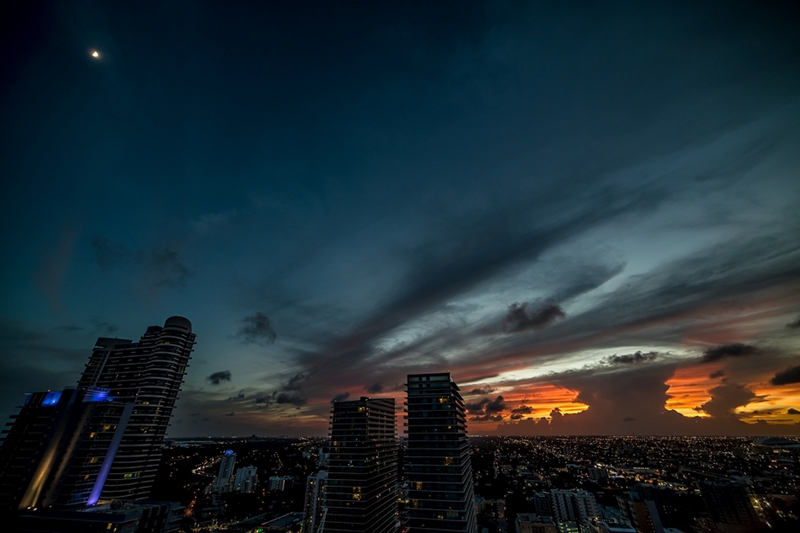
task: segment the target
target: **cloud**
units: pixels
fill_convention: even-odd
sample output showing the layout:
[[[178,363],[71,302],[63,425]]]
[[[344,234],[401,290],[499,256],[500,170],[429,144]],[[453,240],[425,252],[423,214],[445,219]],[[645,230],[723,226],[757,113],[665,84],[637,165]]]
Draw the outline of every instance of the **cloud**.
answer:
[[[710,374],[708,378],[713,379],[719,378],[724,376],[725,374],[724,370],[720,369]]]
[[[245,344],[255,344],[263,346],[274,343],[277,337],[276,333],[269,318],[261,312],[257,312],[254,314],[241,319],[244,324],[234,336]]]
[[[143,251],[132,250],[123,244],[109,239],[103,236],[96,236],[90,242],[96,262],[101,269],[108,271],[127,266],[132,266],[138,269],[145,285],[152,289],[184,287],[192,274],[188,267],[181,262],[178,252],[167,248],[154,248]]]
[[[634,422],[637,420],[634,418],[629,416],[622,419],[623,422]]]
[[[227,370],[224,371],[214,372],[206,378],[212,385],[219,385],[223,381],[231,381],[231,372]]]
[[[301,390],[303,386],[303,382],[308,378],[307,374],[300,372],[290,378],[287,382],[282,385],[282,390],[287,391],[294,391]]]
[[[289,393],[285,392],[281,392],[276,395],[274,399],[276,404],[289,404],[297,406],[302,406],[307,404],[307,399],[297,394]]]
[[[736,358],[749,356],[758,353],[758,349],[753,346],[740,343],[734,343],[732,344],[722,345],[705,350],[701,362],[706,363],[714,362],[726,358]]]
[[[655,352],[642,353],[641,351],[638,351],[633,354],[625,355],[617,355],[615,354],[606,358],[606,362],[613,365],[619,364],[626,365],[637,364],[654,360],[659,355]]]
[[[470,418],[470,421],[480,422],[493,421],[499,422],[503,420],[503,415],[493,415],[487,414],[482,416],[477,416]]]
[[[510,411],[515,414],[531,414],[534,410],[532,407],[524,405],[521,406],[513,409]]]
[[[774,375],[770,381],[771,384],[779,386],[796,383],[800,383],[800,366],[794,366],[778,372]]]
[[[503,396],[498,396],[494,401],[487,398],[484,398],[478,402],[466,403],[465,406],[468,412],[474,414],[478,414],[493,415],[501,412],[507,409],[507,405],[504,400]]]
[[[236,396],[232,396],[227,398],[226,401],[237,401],[244,400],[246,396],[245,395],[244,390],[241,390]]]
[[[786,324],[786,327],[790,329],[796,329],[800,328],[800,316],[798,316],[796,320],[788,324]]]
[[[497,389],[491,388],[493,387],[487,385],[487,386],[472,389],[469,393],[469,395],[487,395],[495,391]]]
[[[366,387],[365,388],[368,393],[373,394],[380,393],[384,391],[384,387],[382,383],[380,381]]]
[[[339,393],[334,396],[331,401],[331,403],[346,400],[350,396],[349,392],[342,392],[344,393]]]
[[[228,412],[230,413],[226,413],[224,416],[230,417],[235,416],[235,412]]]
[[[790,408],[787,410],[787,414],[794,415],[800,415],[800,410],[798,410],[794,408]]]
[[[566,314],[562,308],[555,304],[545,304],[536,309],[529,312],[527,310],[529,304],[526,302],[521,304],[515,303],[509,306],[507,313],[503,320],[503,326],[505,331],[509,333],[516,333],[531,330],[537,330],[545,327],[560,318],[564,318]]]

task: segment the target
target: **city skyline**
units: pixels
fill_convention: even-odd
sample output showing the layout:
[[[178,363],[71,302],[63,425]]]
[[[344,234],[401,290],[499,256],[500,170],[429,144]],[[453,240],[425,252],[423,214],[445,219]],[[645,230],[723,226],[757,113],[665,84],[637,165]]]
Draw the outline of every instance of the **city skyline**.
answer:
[[[74,386],[99,337],[137,339],[145,328],[177,314],[191,319],[198,341],[167,436],[327,435],[331,401],[380,396],[402,403],[406,375],[449,372],[460,386],[471,435],[800,435],[800,106],[800,10],[787,3],[712,2],[678,7],[668,2],[562,6],[488,2],[276,5],[239,6],[178,2],[152,10],[84,2],[44,6],[12,1],[1,19],[0,176],[3,264],[0,276],[0,417],[15,414],[26,393]]]

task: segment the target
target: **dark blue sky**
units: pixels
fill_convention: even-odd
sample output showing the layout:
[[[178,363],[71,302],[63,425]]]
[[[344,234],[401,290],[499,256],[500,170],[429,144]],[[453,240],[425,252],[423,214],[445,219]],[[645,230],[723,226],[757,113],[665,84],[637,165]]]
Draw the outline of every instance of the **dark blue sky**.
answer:
[[[793,2],[612,3],[454,2],[412,3],[9,2],[2,9],[0,161],[0,245],[5,252],[0,279],[0,413],[10,415],[23,392],[75,384],[97,335],[135,338],[176,313],[192,319],[199,341],[170,434],[324,434],[331,398],[401,394],[407,372],[450,370],[468,397],[474,432],[661,433],[800,433],[800,214],[800,12]]]

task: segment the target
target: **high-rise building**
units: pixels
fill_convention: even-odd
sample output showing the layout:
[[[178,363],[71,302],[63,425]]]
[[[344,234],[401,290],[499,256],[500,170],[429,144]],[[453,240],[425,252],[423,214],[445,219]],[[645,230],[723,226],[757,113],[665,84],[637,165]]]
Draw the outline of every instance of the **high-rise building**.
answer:
[[[256,466],[247,466],[236,470],[233,485],[233,491],[241,493],[253,493],[258,483],[257,470]]]
[[[594,495],[584,490],[551,490],[551,498],[553,509],[553,515],[559,522],[572,521],[580,521],[584,522],[594,518],[599,517],[599,512]]]
[[[308,477],[306,488],[304,510],[303,533],[320,533],[323,514],[325,490],[327,485],[328,473],[326,470],[322,470]]]
[[[220,493],[229,492],[233,478],[236,459],[236,454],[231,450],[226,450],[223,454],[220,460],[220,468],[214,481],[211,486],[207,489],[207,492],[216,492]]]
[[[14,417],[0,452],[0,509],[7,512],[37,508],[64,508],[94,505],[99,498],[133,409],[133,404],[111,401],[108,389],[66,389],[62,391],[51,391],[28,394],[19,414]]]
[[[164,436],[173,411],[195,341],[190,320],[176,316],[167,319],[163,327],[150,326],[138,342],[122,339],[99,338],[78,384],[79,388],[100,387],[110,389],[114,402],[133,403],[133,410],[121,441],[102,493],[102,499],[145,499],[149,496],[160,460]]]
[[[409,485],[408,524],[410,533],[434,532],[441,533],[477,533],[471,462],[467,435],[465,406],[458,387],[448,373],[409,375],[407,385],[407,411],[408,437],[405,455],[405,478]]]
[[[325,493],[325,506],[322,528],[323,533],[367,532],[374,533],[393,533],[397,527],[397,450],[395,420],[395,403],[393,398],[372,398],[363,397],[358,400],[333,403],[331,422],[331,441],[327,483]]]
[[[749,493],[744,485],[726,480],[717,480],[713,481],[702,481],[698,483],[702,497],[712,519],[719,528],[734,531],[750,531],[756,529],[759,519],[751,500]]]

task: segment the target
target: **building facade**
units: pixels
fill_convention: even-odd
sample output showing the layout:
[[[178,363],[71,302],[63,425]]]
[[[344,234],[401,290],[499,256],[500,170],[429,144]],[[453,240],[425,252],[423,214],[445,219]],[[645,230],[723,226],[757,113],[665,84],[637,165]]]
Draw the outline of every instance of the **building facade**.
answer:
[[[397,453],[395,418],[395,402],[393,398],[372,399],[363,397],[358,400],[333,403],[331,418],[331,442],[328,466],[328,477],[324,496],[325,506],[321,523],[323,533],[367,532],[374,533],[394,533],[397,528]]]
[[[328,473],[326,470],[322,470],[308,477],[306,487],[304,510],[303,533],[320,533],[324,507],[324,499],[327,485]]]
[[[195,341],[190,320],[176,316],[166,320],[164,326],[150,326],[138,342],[122,339],[99,338],[78,384],[79,388],[101,387],[109,389],[115,402],[133,403],[133,410],[121,441],[102,493],[102,499],[145,499],[149,496],[160,461],[164,436],[173,411]]]
[[[477,533],[471,463],[467,434],[465,406],[458,387],[448,373],[409,375],[407,385],[407,406],[408,444],[405,456],[405,478],[409,485],[408,526],[410,533],[434,532],[439,533],[452,532]]]
[[[7,512],[37,508],[66,508],[93,505],[98,501],[133,409],[133,404],[111,401],[108,389],[67,389],[28,394],[19,414],[14,416],[0,452],[0,508]]]

